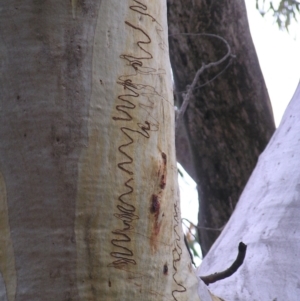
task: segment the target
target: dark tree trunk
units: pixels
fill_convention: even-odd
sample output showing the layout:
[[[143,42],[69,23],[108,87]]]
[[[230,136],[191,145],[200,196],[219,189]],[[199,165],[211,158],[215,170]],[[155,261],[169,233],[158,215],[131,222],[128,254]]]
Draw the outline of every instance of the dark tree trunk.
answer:
[[[218,35],[226,40],[230,46],[235,58],[229,59],[217,67],[213,67],[201,75],[198,85],[201,85],[213,78],[222,70],[226,69],[219,77],[203,87],[194,90],[191,102],[184,117],[184,121],[177,136],[177,158],[195,179],[198,185],[199,201],[199,237],[203,254],[206,254],[220,232],[208,230],[204,228],[220,228],[227,222],[250,175],[257,162],[258,157],[265,147],[275,129],[271,107],[265,84],[251,37],[248,24],[245,5],[243,1],[220,0],[216,1],[194,0],[168,0],[169,39],[171,62],[173,70],[177,105],[181,105],[183,96],[180,92],[185,90],[192,82],[196,72],[203,64],[219,60],[227,53],[226,43],[214,37],[177,35],[180,33],[206,33]]]

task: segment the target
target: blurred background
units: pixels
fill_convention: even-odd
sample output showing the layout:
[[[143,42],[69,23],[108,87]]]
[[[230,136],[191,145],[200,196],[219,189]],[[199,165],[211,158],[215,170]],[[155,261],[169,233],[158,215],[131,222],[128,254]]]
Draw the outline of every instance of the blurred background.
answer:
[[[300,26],[297,20],[300,16],[299,11],[299,6],[290,11],[286,11],[283,15],[277,12],[280,8],[279,6],[282,1],[265,1],[245,0],[246,4],[249,24],[252,37],[271,101],[276,127],[278,127],[285,110],[299,82],[300,77],[299,73],[300,67]],[[202,257],[196,226],[198,223],[198,213],[199,207],[198,200],[197,185],[179,163],[178,165],[179,176],[178,176],[181,198],[182,225],[195,265],[198,266],[201,262]]]

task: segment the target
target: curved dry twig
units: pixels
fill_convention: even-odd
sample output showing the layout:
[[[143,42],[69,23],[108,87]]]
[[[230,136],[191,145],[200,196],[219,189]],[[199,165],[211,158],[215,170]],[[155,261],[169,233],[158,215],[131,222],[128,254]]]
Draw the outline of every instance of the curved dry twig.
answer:
[[[219,228],[204,227],[198,226],[197,226],[191,222],[191,221],[186,218],[182,218],[182,224],[188,228],[189,228],[189,227],[185,225],[183,221],[185,220],[189,223],[195,228],[202,230],[213,231],[221,232],[224,228],[226,224]],[[194,236],[192,233],[191,234]]]
[[[233,263],[229,268],[222,272],[217,273],[206,276],[200,276],[200,279],[207,285],[226,278],[231,276],[231,275],[235,273],[242,264],[246,255],[247,245],[242,242],[239,243],[238,252],[239,250],[238,255],[236,259]]]

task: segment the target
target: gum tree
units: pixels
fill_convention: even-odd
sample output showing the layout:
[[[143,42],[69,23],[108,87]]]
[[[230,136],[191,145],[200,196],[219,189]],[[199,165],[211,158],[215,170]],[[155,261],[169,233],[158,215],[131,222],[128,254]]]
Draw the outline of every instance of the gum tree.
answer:
[[[91,1],[2,1],[0,3],[0,81],[1,85],[0,126],[0,206],[1,210],[0,281],[0,300],[198,300],[196,279],[183,243],[182,237],[174,144],[174,112],[167,37],[166,6],[165,1]],[[208,294],[203,287],[200,293]]]

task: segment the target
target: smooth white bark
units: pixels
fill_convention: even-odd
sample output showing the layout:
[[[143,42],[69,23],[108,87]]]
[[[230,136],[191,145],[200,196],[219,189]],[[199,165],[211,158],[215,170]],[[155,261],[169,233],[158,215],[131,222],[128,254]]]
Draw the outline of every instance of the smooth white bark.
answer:
[[[300,85],[299,85],[285,113],[281,123],[259,160],[257,165],[245,189],[231,218],[220,236],[204,260],[198,271],[199,275],[209,274],[221,271],[230,266],[236,256],[238,243],[242,241],[248,245],[245,261],[241,268],[231,277],[210,285],[211,290],[226,301],[240,300],[251,301],[280,300],[298,301],[300,294],[300,279],[299,275],[300,265],[299,257],[300,253],[300,172]]]
[[[77,204],[76,235],[78,259],[77,274],[78,288],[81,300],[91,300],[97,296],[97,300],[186,300],[197,299],[196,288],[196,280],[182,239],[177,182],[177,172],[174,147],[174,111],[167,41],[166,4],[159,1],[143,4],[137,1],[120,2],[116,0],[103,2],[97,21],[93,51],[92,97],[91,95],[88,129],[89,133],[89,142],[87,148],[83,150],[79,165],[79,180]]]

